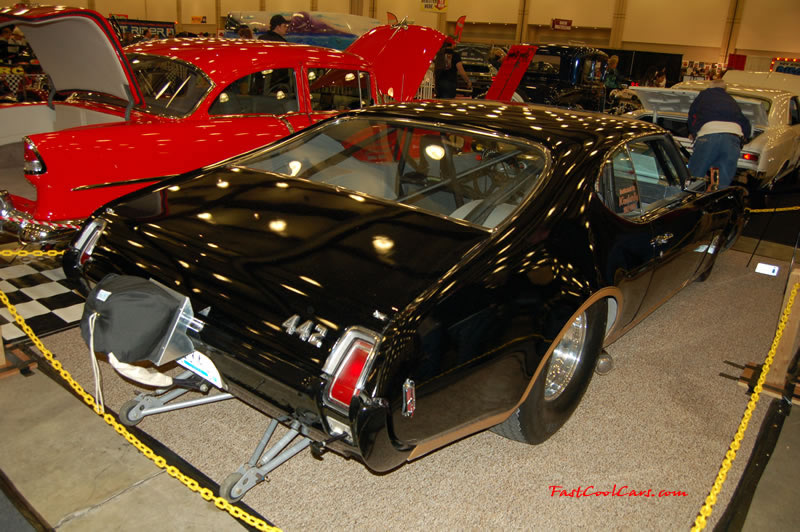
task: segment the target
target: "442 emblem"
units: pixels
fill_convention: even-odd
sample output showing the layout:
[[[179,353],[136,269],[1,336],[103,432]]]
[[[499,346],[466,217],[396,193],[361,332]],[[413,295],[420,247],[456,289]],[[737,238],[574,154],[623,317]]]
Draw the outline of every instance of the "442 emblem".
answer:
[[[285,321],[282,325],[288,335],[292,335],[297,334],[301,340],[309,343],[318,348],[321,347],[323,340],[327,333],[327,328],[310,320],[300,323],[301,318],[295,314]]]

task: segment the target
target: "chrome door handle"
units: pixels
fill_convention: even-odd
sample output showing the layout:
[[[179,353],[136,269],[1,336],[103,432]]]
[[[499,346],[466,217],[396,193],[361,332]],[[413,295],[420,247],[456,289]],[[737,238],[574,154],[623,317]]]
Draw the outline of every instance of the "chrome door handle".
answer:
[[[664,233],[653,238],[650,242],[652,246],[661,245],[667,244],[672,237],[675,236],[671,233]]]

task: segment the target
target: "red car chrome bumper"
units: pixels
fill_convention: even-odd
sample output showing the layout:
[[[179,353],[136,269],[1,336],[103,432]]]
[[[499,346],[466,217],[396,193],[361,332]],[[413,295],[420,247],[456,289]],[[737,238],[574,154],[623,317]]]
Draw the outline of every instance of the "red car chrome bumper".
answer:
[[[13,196],[4,190],[0,192],[0,232],[16,236],[21,243],[53,243],[70,239],[75,231],[81,227],[83,220],[70,220],[57,222],[41,221],[34,219],[30,213],[15,207],[15,205],[23,203],[33,203],[23,198]]]

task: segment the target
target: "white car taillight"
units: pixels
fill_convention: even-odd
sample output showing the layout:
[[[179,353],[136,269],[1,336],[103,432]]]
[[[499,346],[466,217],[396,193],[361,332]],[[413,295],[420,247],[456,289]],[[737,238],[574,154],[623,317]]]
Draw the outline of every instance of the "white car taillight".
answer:
[[[353,397],[362,391],[377,351],[381,336],[371,331],[356,326],[347,330],[335,345],[323,368],[323,372],[329,376],[329,380],[324,399],[327,404],[343,412],[347,412]]]
[[[25,137],[23,140],[24,144],[24,171],[26,174],[39,175],[44,173],[47,171],[46,166],[33,143],[29,138]]]
[[[79,253],[79,261],[80,265],[86,264],[99,238],[106,226],[106,220],[100,218],[96,218],[84,227],[74,246]]]

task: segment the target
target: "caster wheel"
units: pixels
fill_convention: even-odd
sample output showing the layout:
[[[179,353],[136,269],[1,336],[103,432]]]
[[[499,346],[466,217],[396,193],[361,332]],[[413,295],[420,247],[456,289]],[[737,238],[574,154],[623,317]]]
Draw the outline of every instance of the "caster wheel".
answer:
[[[140,410],[144,408],[141,402],[135,399],[132,399],[123,404],[119,412],[119,421],[125,426],[132,427],[138,424],[143,418]]]
[[[219,491],[219,495],[231,503],[239,502],[248,490],[241,487],[234,487],[240,481],[243,476],[240,472],[234,472],[227,476],[220,485]]]

